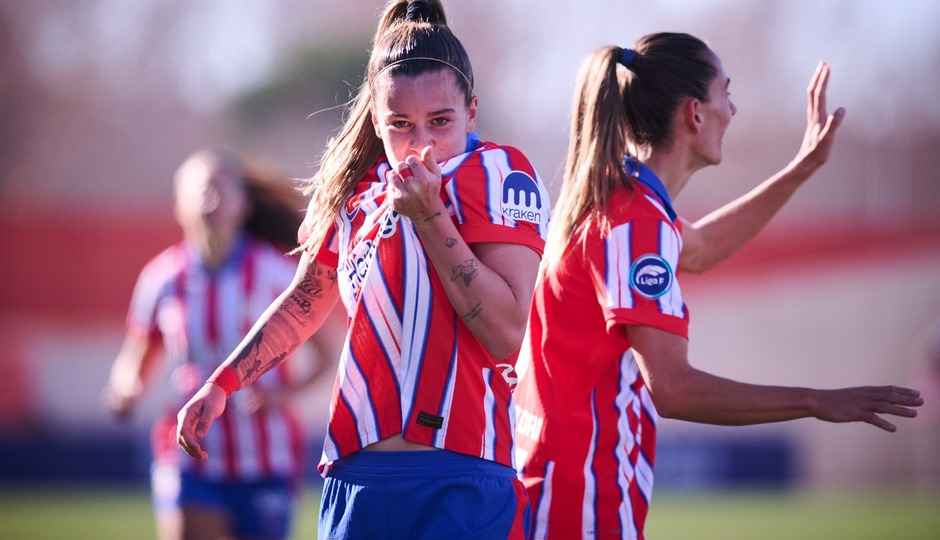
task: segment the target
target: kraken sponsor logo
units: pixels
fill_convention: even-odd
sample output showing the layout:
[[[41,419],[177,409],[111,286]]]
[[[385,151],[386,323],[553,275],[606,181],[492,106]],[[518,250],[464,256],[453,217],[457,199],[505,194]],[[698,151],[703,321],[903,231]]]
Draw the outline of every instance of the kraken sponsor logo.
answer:
[[[522,171],[513,171],[504,178],[502,188],[503,215],[514,220],[525,221],[536,223],[542,223],[541,211],[543,207],[542,199],[538,184],[532,177]]]

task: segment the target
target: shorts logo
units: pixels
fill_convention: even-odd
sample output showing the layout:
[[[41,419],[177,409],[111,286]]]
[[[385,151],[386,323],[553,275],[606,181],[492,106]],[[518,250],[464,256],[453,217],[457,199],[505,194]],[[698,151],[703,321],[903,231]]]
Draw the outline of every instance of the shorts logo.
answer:
[[[674,275],[668,263],[659,254],[647,254],[640,257],[635,261],[630,270],[629,281],[630,287],[643,297],[650,299],[656,299],[668,292],[674,282]]]
[[[502,190],[503,215],[513,219],[538,223],[542,222],[541,215],[542,204],[539,186],[532,177],[522,171],[512,171],[503,179]]]

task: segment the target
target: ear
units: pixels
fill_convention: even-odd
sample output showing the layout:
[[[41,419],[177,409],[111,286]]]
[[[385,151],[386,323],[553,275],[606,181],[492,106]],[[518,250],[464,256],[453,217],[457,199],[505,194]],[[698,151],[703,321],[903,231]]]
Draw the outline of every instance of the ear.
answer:
[[[475,126],[477,119],[478,99],[476,95],[472,95],[470,103],[468,109],[468,117],[467,134],[475,130]]]
[[[378,139],[381,140],[382,138],[381,133],[379,129],[379,122],[378,117],[376,113],[374,103],[370,103],[369,108],[370,112],[370,116],[372,121],[375,133]]]
[[[704,117],[702,111],[702,102],[698,99],[694,98],[690,98],[685,104],[683,108],[683,115],[686,124],[693,133],[700,133],[703,127]]]

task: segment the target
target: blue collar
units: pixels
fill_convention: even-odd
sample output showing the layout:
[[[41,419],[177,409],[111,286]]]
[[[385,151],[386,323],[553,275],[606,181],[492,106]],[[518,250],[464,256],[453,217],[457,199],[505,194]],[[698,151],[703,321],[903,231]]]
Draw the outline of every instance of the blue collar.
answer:
[[[672,206],[671,200],[665,186],[655,173],[647,167],[630,156],[624,157],[624,167],[626,174],[634,178],[654,192],[660,200],[667,213],[672,221],[676,220],[678,216]]]
[[[471,131],[467,136],[467,140],[465,152],[467,153],[472,152],[477,149],[479,145],[481,140],[475,131]]]

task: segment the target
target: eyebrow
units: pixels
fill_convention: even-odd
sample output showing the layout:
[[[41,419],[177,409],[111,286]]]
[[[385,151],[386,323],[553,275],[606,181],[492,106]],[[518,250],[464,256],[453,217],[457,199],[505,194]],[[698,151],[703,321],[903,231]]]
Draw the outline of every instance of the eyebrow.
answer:
[[[456,109],[452,108],[446,108],[438,110],[432,111],[428,114],[431,116],[437,116],[445,114],[452,114],[456,112]],[[393,113],[388,114],[389,117],[396,118],[407,118],[408,115],[401,113]]]

